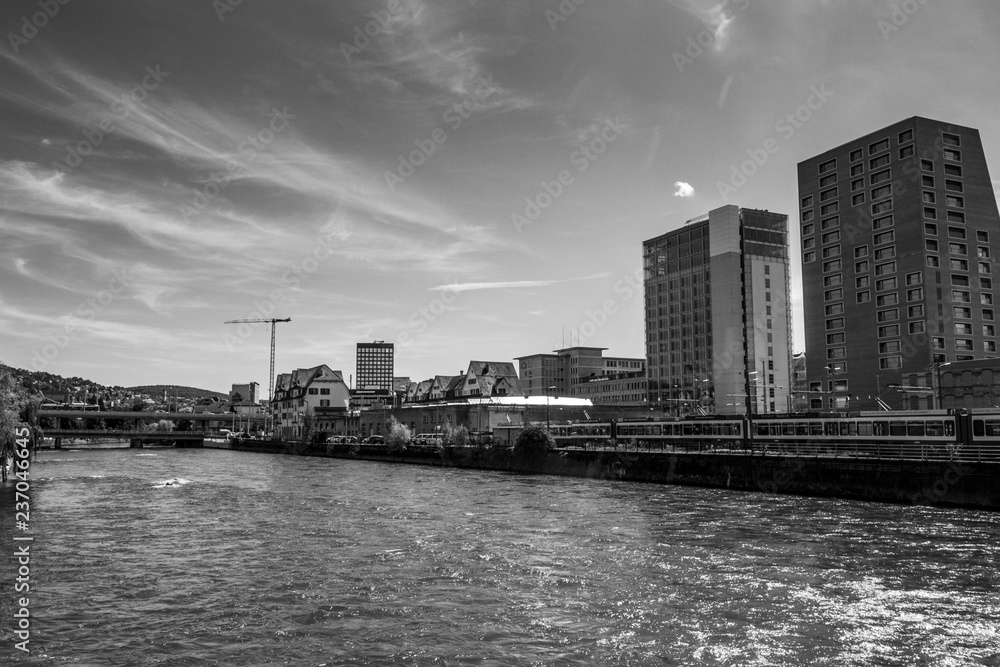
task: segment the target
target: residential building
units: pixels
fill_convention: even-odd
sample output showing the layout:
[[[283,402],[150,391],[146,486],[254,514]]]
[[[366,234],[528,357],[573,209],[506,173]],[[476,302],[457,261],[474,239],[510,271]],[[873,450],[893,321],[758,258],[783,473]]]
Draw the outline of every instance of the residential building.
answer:
[[[453,389],[455,398],[466,398],[473,397],[478,398],[498,396],[523,396],[523,391],[514,365],[510,362],[478,361],[471,361],[460,383]]]
[[[354,406],[360,409],[367,409],[377,404],[393,403],[394,351],[394,344],[381,341],[375,341],[371,343],[357,343],[356,358],[356,382],[353,392]]]
[[[334,432],[334,422],[349,411],[351,396],[341,371],[332,370],[326,364],[279,374],[276,380],[273,402],[274,430],[279,437],[293,439],[303,437],[311,426],[312,432]]]
[[[521,385],[529,396],[557,395],[568,396],[586,396],[596,403],[605,401],[615,403],[629,402],[635,404],[645,403],[645,386],[640,400],[635,398],[637,377],[645,375],[645,358],[603,357],[604,348],[577,346],[557,350],[550,354],[537,354],[517,358]],[[622,376],[623,382],[603,385],[599,388],[593,382],[613,379]],[[624,376],[629,376],[632,382],[626,382]]]
[[[258,403],[259,398],[259,384],[256,382],[250,382],[245,384],[233,384],[229,396],[231,402],[238,403],[246,401],[252,404]]]
[[[646,365],[649,405],[666,414],[715,413],[722,414],[784,412],[790,409],[791,326],[787,215],[726,205],[643,244],[646,345]]]
[[[928,375],[933,364],[997,357],[997,342],[992,261],[1000,250],[1000,217],[978,130],[916,116],[867,134],[798,164],[807,371],[811,409],[857,410],[927,408],[933,404],[932,392],[898,392],[903,376]]]

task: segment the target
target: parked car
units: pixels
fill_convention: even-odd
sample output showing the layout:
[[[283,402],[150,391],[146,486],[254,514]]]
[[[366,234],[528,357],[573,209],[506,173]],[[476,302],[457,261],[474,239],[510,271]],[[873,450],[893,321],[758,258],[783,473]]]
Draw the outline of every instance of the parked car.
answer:
[[[383,436],[377,435],[373,435],[366,438],[361,442],[364,444],[384,444],[385,440]]]
[[[433,433],[422,433],[424,434],[419,434],[412,439],[412,443],[416,445],[440,445],[443,441],[440,435]]]

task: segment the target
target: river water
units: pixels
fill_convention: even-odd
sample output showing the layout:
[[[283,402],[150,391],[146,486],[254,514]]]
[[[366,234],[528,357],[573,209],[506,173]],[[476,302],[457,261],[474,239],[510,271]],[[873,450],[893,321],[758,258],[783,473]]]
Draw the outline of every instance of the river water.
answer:
[[[212,450],[147,449],[108,451],[41,451],[31,467],[31,654],[15,650],[12,636],[14,511],[8,482],[0,500],[2,641],[0,659],[40,665],[337,665],[1000,665],[1000,514],[679,487]]]

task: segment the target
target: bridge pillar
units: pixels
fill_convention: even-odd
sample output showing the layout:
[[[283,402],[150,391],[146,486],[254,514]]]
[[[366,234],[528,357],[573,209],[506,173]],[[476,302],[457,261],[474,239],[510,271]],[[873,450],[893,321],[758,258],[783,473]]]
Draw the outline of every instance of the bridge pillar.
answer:
[[[61,449],[61,442],[62,438],[60,437],[54,437],[54,449]]]
[[[142,442],[140,439],[136,438],[132,438],[131,440],[130,438],[130,448],[142,448],[143,446]]]

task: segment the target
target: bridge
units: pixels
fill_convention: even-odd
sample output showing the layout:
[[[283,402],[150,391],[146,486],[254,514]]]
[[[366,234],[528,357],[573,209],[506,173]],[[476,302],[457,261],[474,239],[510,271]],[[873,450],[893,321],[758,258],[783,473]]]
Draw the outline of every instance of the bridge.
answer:
[[[38,418],[54,418],[72,420],[132,420],[136,425],[140,422],[173,421],[191,421],[196,428],[185,430],[169,430],[161,431],[145,430],[138,428],[96,429],[67,428],[58,422],[56,427],[43,429],[45,437],[55,437],[55,447],[60,449],[62,438],[103,438],[129,440],[132,447],[140,447],[143,440],[167,440],[187,443],[187,446],[202,447],[205,437],[210,435],[209,426],[220,428],[231,427],[231,430],[251,430],[251,425],[264,425],[268,415],[251,415],[231,413],[197,413],[114,411],[89,411],[57,409],[42,409],[38,411]]]

